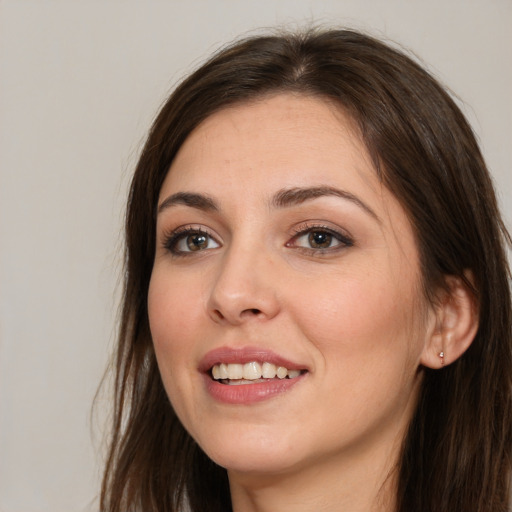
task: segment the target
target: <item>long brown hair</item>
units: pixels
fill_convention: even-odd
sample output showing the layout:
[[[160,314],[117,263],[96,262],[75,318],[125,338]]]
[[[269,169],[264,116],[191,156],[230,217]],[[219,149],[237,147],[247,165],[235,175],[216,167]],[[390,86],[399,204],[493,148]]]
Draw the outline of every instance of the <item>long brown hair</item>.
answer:
[[[139,160],[131,186],[126,219],[125,287],[120,332],[115,364],[115,401],[112,438],[102,486],[101,511],[181,511],[187,501],[193,512],[231,511],[227,471],[211,462],[182,427],[167,398],[158,371],[148,323],[147,296],[155,249],[155,215],[159,189],[182,142],[204,119],[220,109],[272,93],[287,92],[321,97],[337,104],[356,121],[379,176],[408,212],[420,251],[424,289],[428,300],[447,275],[460,277],[473,291],[479,306],[479,330],[470,348],[460,359],[439,371],[425,369],[418,405],[403,445],[398,471],[397,512],[502,512],[508,509],[512,430],[512,325],[508,267],[504,247],[510,240],[498,210],[493,187],[473,132],[458,107],[437,81],[405,54],[369,36],[349,30],[312,30],[302,33],[261,36],[239,41],[223,49],[179,85],[156,117]],[[465,279],[470,270],[472,283]]]

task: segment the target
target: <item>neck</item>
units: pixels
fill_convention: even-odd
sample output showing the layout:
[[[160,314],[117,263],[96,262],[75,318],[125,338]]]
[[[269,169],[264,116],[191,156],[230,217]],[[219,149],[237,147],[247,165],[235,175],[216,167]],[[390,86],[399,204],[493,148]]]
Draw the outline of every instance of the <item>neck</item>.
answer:
[[[230,487],[234,512],[307,512],[314,510],[320,512],[392,512],[395,506],[396,486],[396,465],[398,450],[379,453],[371,452],[363,459],[359,456],[355,458],[344,456],[343,463],[334,455],[330,461],[324,461],[321,467],[312,460],[310,465],[299,470],[279,474],[263,475],[229,473]]]

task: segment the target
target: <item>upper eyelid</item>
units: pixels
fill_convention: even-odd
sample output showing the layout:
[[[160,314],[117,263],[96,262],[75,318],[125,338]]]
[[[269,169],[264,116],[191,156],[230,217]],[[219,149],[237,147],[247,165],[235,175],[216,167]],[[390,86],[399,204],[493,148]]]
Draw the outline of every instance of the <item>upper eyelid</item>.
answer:
[[[190,224],[184,224],[174,228],[170,229],[163,229],[161,233],[162,238],[168,238],[174,236],[178,236],[182,234],[197,232],[206,234],[217,240],[218,236],[209,228],[203,225],[199,224],[192,223]]]
[[[157,236],[166,235],[191,228],[206,232],[215,238],[219,239],[219,229],[223,232],[225,225],[221,217],[214,214],[204,214],[202,211],[198,210],[192,215],[183,212],[176,214],[167,216],[167,218],[157,220]],[[186,208],[189,210],[194,210],[190,208]],[[176,206],[172,206],[169,208],[173,208]]]
[[[330,233],[343,239],[353,241],[353,236],[346,230],[339,227],[333,227],[328,225],[321,221],[316,222],[311,220],[311,222],[307,221],[296,226],[292,229],[292,237],[295,238],[300,235],[305,234],[313,230],[326,231]]]

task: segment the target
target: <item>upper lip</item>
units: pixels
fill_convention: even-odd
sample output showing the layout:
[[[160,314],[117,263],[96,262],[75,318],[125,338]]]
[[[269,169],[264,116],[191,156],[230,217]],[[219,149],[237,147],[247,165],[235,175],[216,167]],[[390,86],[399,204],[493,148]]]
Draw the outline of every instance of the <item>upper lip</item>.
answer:
[[[222,347],[212,350],[205,355],[201,360],[199,366],[199,370],[204,373],[209,372],[214,365],[224,363],[238,363],[243,364],[251,362],[267,362],[284,367],[289,370],[308,370],[305,365],[296,363],[277,354],[270,350],[259,347],[252,347],[248,347],[238,348]]]

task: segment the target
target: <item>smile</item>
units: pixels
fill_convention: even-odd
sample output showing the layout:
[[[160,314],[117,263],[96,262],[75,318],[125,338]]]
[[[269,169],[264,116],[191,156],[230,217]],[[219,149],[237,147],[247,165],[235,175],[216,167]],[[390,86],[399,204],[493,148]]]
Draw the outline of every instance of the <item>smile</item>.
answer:
[[[293,361],[267,349],[254,346],[247,346],[242,348],[220,347],[209,352],[201,359],[198,369],[203,378],[206,391],[216,401],[224,404],[239,405],[249,405],[268,400],[289,392],[308,379],[311,368],[303,362]]]
[[[301,370],[290,370],[283,366],[279,366],[269,362],[262,362],[252,361],[244,364],[240,363],[225,363],[215,364],[211,369],[211,375],[213,379],[225,384],[233,385],[250,384],[265,382],[269,379],[293,379],[301,376]]]

